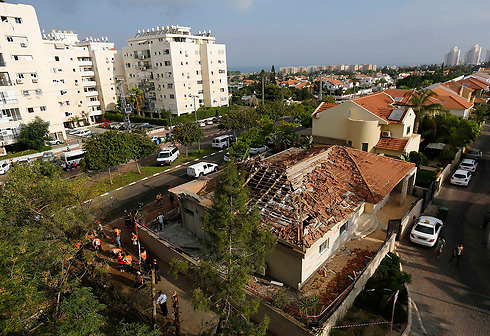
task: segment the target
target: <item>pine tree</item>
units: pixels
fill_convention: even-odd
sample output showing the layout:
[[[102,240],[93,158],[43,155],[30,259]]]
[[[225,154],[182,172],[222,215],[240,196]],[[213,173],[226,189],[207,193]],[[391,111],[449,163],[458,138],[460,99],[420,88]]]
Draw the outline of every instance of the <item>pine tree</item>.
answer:
[[[273,64],[271,69],[270,76],[270,84],[272,85],[276,85],[276,73],[274,65]]]

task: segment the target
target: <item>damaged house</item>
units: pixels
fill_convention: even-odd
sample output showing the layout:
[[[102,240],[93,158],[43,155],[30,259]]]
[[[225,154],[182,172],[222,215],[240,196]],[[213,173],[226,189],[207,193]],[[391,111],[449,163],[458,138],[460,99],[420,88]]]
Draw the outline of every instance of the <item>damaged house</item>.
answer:
[[[405,203],[406,193],[412,190],[415,180],[416,168],[414,164],[341,146],[317,147],[306,150],[293,148],[264,159],[249,160],[239,166],[247,174],[246,183],[249,189],[251,200],[261,212],[263,225],[271,229],[279,240],[275,248],[266,258],[268,275],[294,288],[300,289],[324,262],[355,234],[358,221],[364,213],[375,214],[392,197],[398,197],[401,204]],[[213,186],[219,180],[218,172],[213,178],[193,181],[169,190],[179,197],[183,225],[201,237],[200,222],[203,214],[211,205]]]

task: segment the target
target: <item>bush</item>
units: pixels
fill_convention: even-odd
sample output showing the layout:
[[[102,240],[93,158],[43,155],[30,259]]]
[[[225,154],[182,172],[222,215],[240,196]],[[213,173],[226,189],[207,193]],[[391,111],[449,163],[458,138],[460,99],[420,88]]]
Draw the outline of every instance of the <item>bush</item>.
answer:
[[[288,299],[286,294],[286,290],[282,288],[277,288],[273,293],[271,297],[272,303],[276,308],[282,309],[287,306],[288,302]]]
[[[456,154],[454,150],[450,149],[443,149],[441,152],[441,159],[445,161],[448,160],[450,160],[449,161],[454,159]]]

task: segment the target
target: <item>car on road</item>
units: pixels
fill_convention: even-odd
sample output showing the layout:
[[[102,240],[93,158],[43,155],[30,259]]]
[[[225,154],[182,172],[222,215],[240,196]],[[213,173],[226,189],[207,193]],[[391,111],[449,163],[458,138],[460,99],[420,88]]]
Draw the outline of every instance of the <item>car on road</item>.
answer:
[[[169,147],[163,148],[159,153],[156,160],[162,165],[164,164],[171,165],[173,161],[174,161],[178,158],[180,154],[179,149],[175,146],[171,146]]]
[[[16,165],[31,165],[31,159],[29,158],[25,158],[27,159],[21,159],[15,162]]]
[[[412,229],[410,236],[410,241],[424,246],[433,247],[436,243],[441,231],[443,227],[443,222],[439,219],[434,217],[428,216],[421,216],[416,223]]]
[[[54,153],[50,151],[51,152],[44,152],[43,155],[38,159],[47,162],[53,162],[55,159]]]
[[[79,133],[75,134],[77,136],[84,137],[89,135],[90,133],[91,135],[91,131],[88,129],[83,129],[85,130],[80,130]]]
[[[213,120],[211,119],[207,119],[209,120],[206,120],[205,124],[206,122],[206,125],[213,125]]]
[[[77,135],[79,132],[80,134],[80,130],[74,129],[72,130],[67,132],[67,134],[72,135]]]
[[[212,119],[213,123],[217,124],[217,123],[221,122],[221,118],[219,117],[215,117]]]
[[[104,122],[98,125],[100,126],[98,127],[103,128],[110,128],[110,124],[106,122]]]
[[[259,154],[266,152],[269,148],[265,145],[254,145],[250,147],[249,153],[250,155],[254,155]]]
[[[204,162],[200,162],[195,164],[188,167],[187,170],[187,175],[191,177],[198,177],[206,175],[210,173],[218,171],[218,165],[214,163]]]
[[[223,135],[217,137],[212,140],[212,147],[215,148],[221,149],[229,147],[232,143],[236,141],[235,137],[232,135]]]
[[[48,138],[47,141],[50,145],[56,145],[63,144],[64,141],[60,139]]]
[[[199,127],[205,127],[206,126],[205,122],[201,121],[200,121],[198,122],[197,122]]]
[[[472,174],[470,171],[458,169],[455,172],[452,176],[450,180],[450,183],[456,185],[468,186],[472,176]]]
[[[476,160],[472,159],[463,159],[463,160],[460,164],[458,169],[465,170],[469,171],[473,173],[475,172],[478,165],[478,163]]]
[[[10,163],[7,161],[5,161],[0,163],[0,175],[3,175],[7,173],[7,172],[10,168]]]
[[[470,159],[474,159],[476,160],[481,158],[482,157],[482,153],[481,150],[477,149],[470,149],[472,148],[468,149],[465,155],[466,158]]]
[[[109,126],[110,129],[119,129],[120,123],[116,122],[114,123],[110,123]]]

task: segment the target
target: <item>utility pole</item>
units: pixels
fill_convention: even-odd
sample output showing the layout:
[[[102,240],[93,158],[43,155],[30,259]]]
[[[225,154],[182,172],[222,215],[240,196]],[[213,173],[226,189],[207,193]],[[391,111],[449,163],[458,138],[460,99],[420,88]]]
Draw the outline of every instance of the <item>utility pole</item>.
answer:
[[[131,107],[127,105],[126,99],[123,90],[122,82],[120,82],[119,85],[120,96],[122,112],[123,112],[123,122],[126,130],[131,131],[131,128],[130,115],[132,111]]]
[[[319,98],[321,102],[322,100],[322,85],[323,87],[322,83],[323,85],[322,81],[322,77],[320,74],[320,81],[319,94]]]
[[[195,115],[195,119],[196,125],[197,126],[199,127],[197,119],[197,114],[196,97],[198,96],[194,95],[191,95],[189,96],[194,98]],[[201,153],[200,146],[200,141],[198,141],[198,150],[199,154]]]
[[[264,105],[265,94],[264,93],[264,86],[265,74],[263,74],[262,79],[262,104]]]
[[[152,269],[152,273],[151,278],[152,278],[151,282],[152,288],[152,318],[153,328],[155,331],[156,327],[156,324],[157,308],[155,290],[155,271],[156,270]]]
[[[178,301],[178,296],[176,292],[173,292],[172,297],[172,303],[174,311],[174,316],[175,332],[175,336],[180,336],[181,334],[181,329],[180,312],[179,308],[180,309]]]

